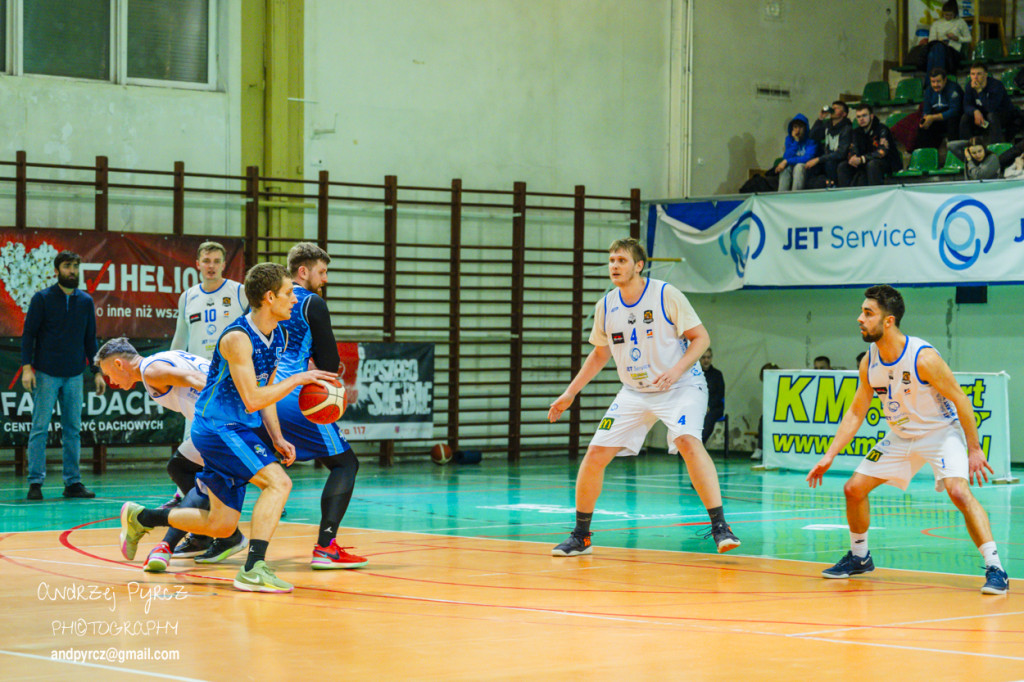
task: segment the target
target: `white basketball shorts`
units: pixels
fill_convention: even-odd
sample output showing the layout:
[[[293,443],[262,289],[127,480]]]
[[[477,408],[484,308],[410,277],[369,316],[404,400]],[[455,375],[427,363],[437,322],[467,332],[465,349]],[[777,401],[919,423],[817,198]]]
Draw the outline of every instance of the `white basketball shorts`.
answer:
[[[639,453],[648,432],[657,420],[661,420],[667,427],[667,443],[670,454],[679,453],[674,441],[681,436],[690,435],[700,440],[707,407],[708,396],[705,386],[687,386],[663,392],[642,393],[623,386],[601,420],[589,445],[603,447],[620,447],[617,456],[634,456]]]
[[[881,479],[894,486],[906,490],[911,479],[925,463],[930,464],[935,478],[936,490],[941,491],[945,486],[940,482],[946,478],[961,478],[968,479],[969,469],[966,441],[961,429],[953,425],[937,429],[933,432],[914,439],[908,439],[889,433],[866,455],[856,469],[858,473]]]

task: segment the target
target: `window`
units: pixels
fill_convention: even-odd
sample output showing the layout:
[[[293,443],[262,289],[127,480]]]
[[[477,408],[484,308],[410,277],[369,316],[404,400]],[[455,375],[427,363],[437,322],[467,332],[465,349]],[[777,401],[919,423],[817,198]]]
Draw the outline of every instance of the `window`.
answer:
[[[0,30],[2,70],[16,75],[29,74],[70,77],[121,83],[208,89],[216,87],[216,0],[0,0],[0,20],[5,26]],[[6,31],[8,23],[13,30]]]

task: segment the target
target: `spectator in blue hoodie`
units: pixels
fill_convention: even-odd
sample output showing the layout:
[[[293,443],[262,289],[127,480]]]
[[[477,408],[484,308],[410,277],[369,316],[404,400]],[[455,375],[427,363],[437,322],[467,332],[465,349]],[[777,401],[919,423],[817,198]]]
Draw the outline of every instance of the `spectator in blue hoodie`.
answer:
[[[809,136],[808,118],[799,113],[788,122],[784,156],[782,161],[777,165],[775,169],[779,177],[779,192],[800,190],[805,187],[806,171],[806,163],[816,157],[817,145]]]
[[[964,103],[964,112],[960,124],[960,139],[966,140],[976,136],[986,137],[989,144],[1003,142],[1006,128],[1014,119],[1014,107],[1001,81],[989,77],[987,66],[980,62],[975,62],[970,68],[970,82],[965,90]]]
[[[948,79],[945,70],[935,67],[930,73],[930,87],[924,92],[922,116],[915,146],[919,148],[938,148],[944,139],[956,140],[958,136],[960,119],[963,112],[964,93],[958,84]]]

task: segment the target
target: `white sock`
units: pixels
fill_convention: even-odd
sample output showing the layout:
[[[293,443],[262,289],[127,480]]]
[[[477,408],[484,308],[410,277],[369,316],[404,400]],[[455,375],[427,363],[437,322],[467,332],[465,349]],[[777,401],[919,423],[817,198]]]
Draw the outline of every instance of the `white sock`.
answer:
[[[868,554],[868,533],[855,533],[851,531],[850,533],[851,549],[853,556],[860,558],[865,558]]]
[[[1003,569],[997,553],[996,544],[993,540],[983,544],[978,548],[984,558],[986,568],[990,566],[995,566],[1001,570]]]

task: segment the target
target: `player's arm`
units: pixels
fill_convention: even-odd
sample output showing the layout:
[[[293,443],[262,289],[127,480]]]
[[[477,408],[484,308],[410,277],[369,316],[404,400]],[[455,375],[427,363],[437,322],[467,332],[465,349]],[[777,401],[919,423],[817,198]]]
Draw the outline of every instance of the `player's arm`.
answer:
[[[687,349],[681,359],[666,372],[655,378],[652,384],[661,390],[667,390],[686,372],[697,362],[710,346],[710,335],[702,324],[684,331],[683,336],[689,341]]]
[[[295,462],[296,452],[294,446],[285,439],[281,430],[276,408],[276,404],[272,404],[260,410],[261,417],[265,428],[273,443],[275,448],[280,453],[283,465],[288,466]]]
[[[202,391],[206,382],[207,375],[194,369],[177,367],[166,362],[158,361],[149,364],[143,372],[147,384],[156,391],[162,393],[172,387],[182,387],[191,388],[197,391]]]
[[[969,467],[969,476],[972,483],[976,482],[980,485],[989,480],[987,472],[995,472],[987,460],[981,447],[973,407],[970,401],[959,385],[947,364],[934,349],[926,348],[919,353],[916,363],[916,369],[921,380],[928,383],[941,395],[952,403],[956,408],[959,421],[965,435],[968,449]]]
[[[588,356],[580,370],[563,393],[550,406],[548,416],[550,422],[556,422],[565,410],[569,408],[578,393],[603,369],[611,355],[608,345],[595,346]]]
[[[853,439],[860,427],[870,407],[874,395],[867,378],[868,355],[861,360],[859,382],[858,387],[851,404],[842,418],[836,434],[825,454],[814,466],[806,477],[807,482],[813,488],[821,484],[824,473],[829,469],[835,458]]]
[[[219,344],[220,353],[228,363],[232,379],[247,411],[251,413],[262,409],[279,401],[289,394],[296,387],[319,381],[325,382],[336,378],[336,374],[319,370],[313,370],[296,374],[277,384],[269,383],[265,386],[259,386],[252,360],[253,347],[249,338],[244,332],[232,331],[223,335]]]
[[[181,293],[178,304],[178,314],[175,332],[170,345],[170,350],[188,350],[189,330],[185,314],[185,308],[187,295],[187,291]]]
[[[307,296],[305,313],[311,336],[311,355],[316,368],[334,372],[337,372],[340,365],[340,358],[333,332],[329,311],[325,302],[319,295]]]

